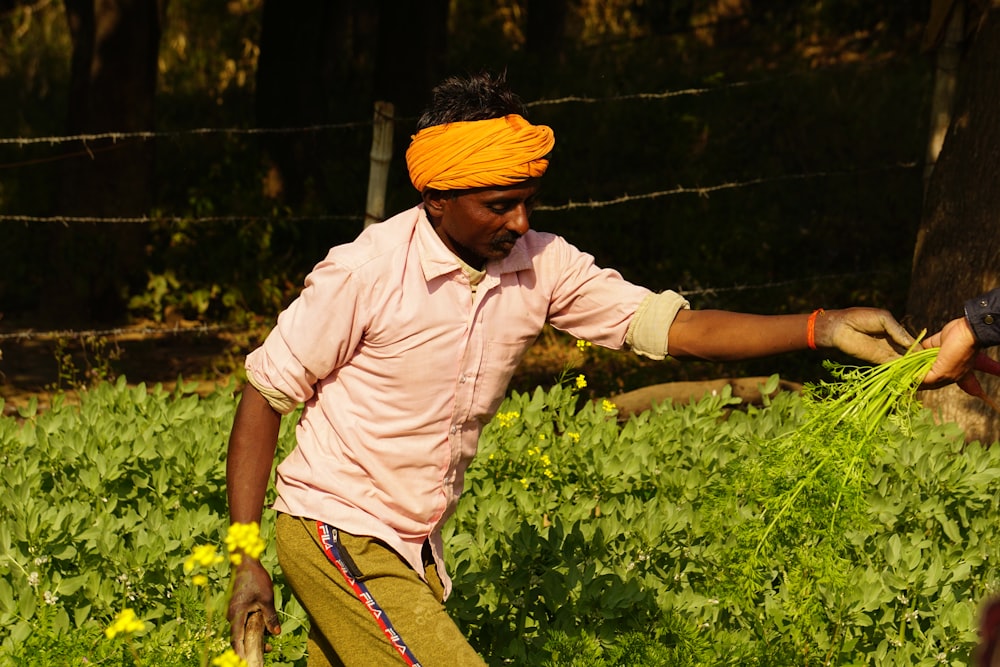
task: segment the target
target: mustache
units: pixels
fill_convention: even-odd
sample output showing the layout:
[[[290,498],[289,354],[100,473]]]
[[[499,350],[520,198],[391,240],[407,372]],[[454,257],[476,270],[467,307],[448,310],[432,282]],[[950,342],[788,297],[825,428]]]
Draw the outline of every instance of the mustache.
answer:
[[[515,232],[507,231],[500,235],[499,235],[494,238],[494,244],[501,245],[507,243],[514,243],[522,236]]]

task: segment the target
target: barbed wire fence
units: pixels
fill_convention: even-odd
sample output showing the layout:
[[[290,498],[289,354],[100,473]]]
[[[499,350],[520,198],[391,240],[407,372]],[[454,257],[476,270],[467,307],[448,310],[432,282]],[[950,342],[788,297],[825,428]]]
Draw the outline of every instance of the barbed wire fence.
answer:
[[[56,146],[80,143],[83,149],[41,159],[0,163],[0,170],[28,166],[44,161],[67,159],[129,142],[189,137],[226,136],[284,135],[340,131],[368,130],[378,118],[374,120],[273,128],[248,127],[198,128],[152,131],[109,132],[31,137],[0,137],[0,146],[24,147],[41,145]],[[672,196],[691,195],[707,197],[714,193],[770,184],[828,178],[835,176],[914,169],[923,166],[914,161],[899,161],[857,169],[821,170],[728,181],[704,186],[677,186],[644,193],[622,195],[601,200],[569,201],[559,204],[538,204],[536,211],[559,212],[582,209],[595,209]],[[112,224],[143,225],[153,223],[175,224],[180,222],[202,224],[272,220],[290,222],[365,221],[366,213],[355,214],[297,215],[195,215],[173,214],[133,216],[46,216],[0,213],[0,223],[45,224]],[[81,330],[68,329],[43,331],[28,329],[0,333],[0,344],[7,342],[76,340],[102,338],[111,340],[139,336],[201,336],[225,333],[247,333],[237,325],[200,323],[181,326],[144,326]],[[526,102],[528,108],[559,105],[659,100],[689,96],[699,96],[775,83],[797,75],[787,74],[753,81],[741,81],[711,86],[605,96],[572,95]],[[810,276],[800,279],[704,288],[695,290],[676,289],[684,296],[709,295],[758,290],[871,275],[871,271]],[[89,143],[111,141],[110,146],[92,147]],[[415,120],[406,118],[394,118],[395,122]]]

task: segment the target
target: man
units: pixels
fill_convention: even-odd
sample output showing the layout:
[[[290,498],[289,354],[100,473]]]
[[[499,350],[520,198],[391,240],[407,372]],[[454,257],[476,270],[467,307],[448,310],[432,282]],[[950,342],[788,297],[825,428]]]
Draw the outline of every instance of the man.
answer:
[[[355,242],[334,248],[306,279],[304,291],[279,317],[275,329],[246,362],[248,381],[231,434],[227,474],[232,522],[260,521],[281,416],[304,402],[295,449],[277,468],[276,528],[280,567],[310,617],[309,665],[483,665],[442,606],[452,584],[444,570],[440,529],[455,507],[480,432],[499,406],[513,371],[546,322],[581,339],[659,359],[667,356],[721,360],[750,358],[806,348],[832,347],[869,362],[887,362],[913,341],[887,311],[864,308],[775,317],[693,309],[673,291],[659,294],[629,283],[559,237],[529,230],[529,217],[555,142],[551,129],[528,123],[523,106],[501,78],[485,75],[449,79],[436,88],[406,155],[410,176],[422,199],[421,204],[363,232]],[[237,651],[248,612],[262,611],[268,631],[279,632],[269,576],[257,560],[245,558],[237,568],[229,615]]]

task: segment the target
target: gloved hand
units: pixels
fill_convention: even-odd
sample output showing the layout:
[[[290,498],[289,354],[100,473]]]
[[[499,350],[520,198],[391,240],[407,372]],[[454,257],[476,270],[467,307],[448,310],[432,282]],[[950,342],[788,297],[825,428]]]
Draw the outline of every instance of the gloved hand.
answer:
[[[844,309],[824,311],[818,314],[815,320],[815,340],[817,347],[829,347],[836,348],[855,358],[875,364],[881,364],[901,356],[916,341],[887,310],[872,308],[856,307]]]

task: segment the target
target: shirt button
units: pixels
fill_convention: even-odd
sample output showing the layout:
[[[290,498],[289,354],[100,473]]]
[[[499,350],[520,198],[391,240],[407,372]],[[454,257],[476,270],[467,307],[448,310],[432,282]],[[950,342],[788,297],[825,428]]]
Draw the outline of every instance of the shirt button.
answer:
[[[467,381],[467,375],[463,374],[460,378],[460,383],[463,384]]]
[[[983,320],[985,324],[990,325],[994,323],[995,319],[993,315],[987,314],[989,315],[984,316]]]
[[[457,433],[458,427],[453,425],[450,429],[450,433],[453,435]]]

